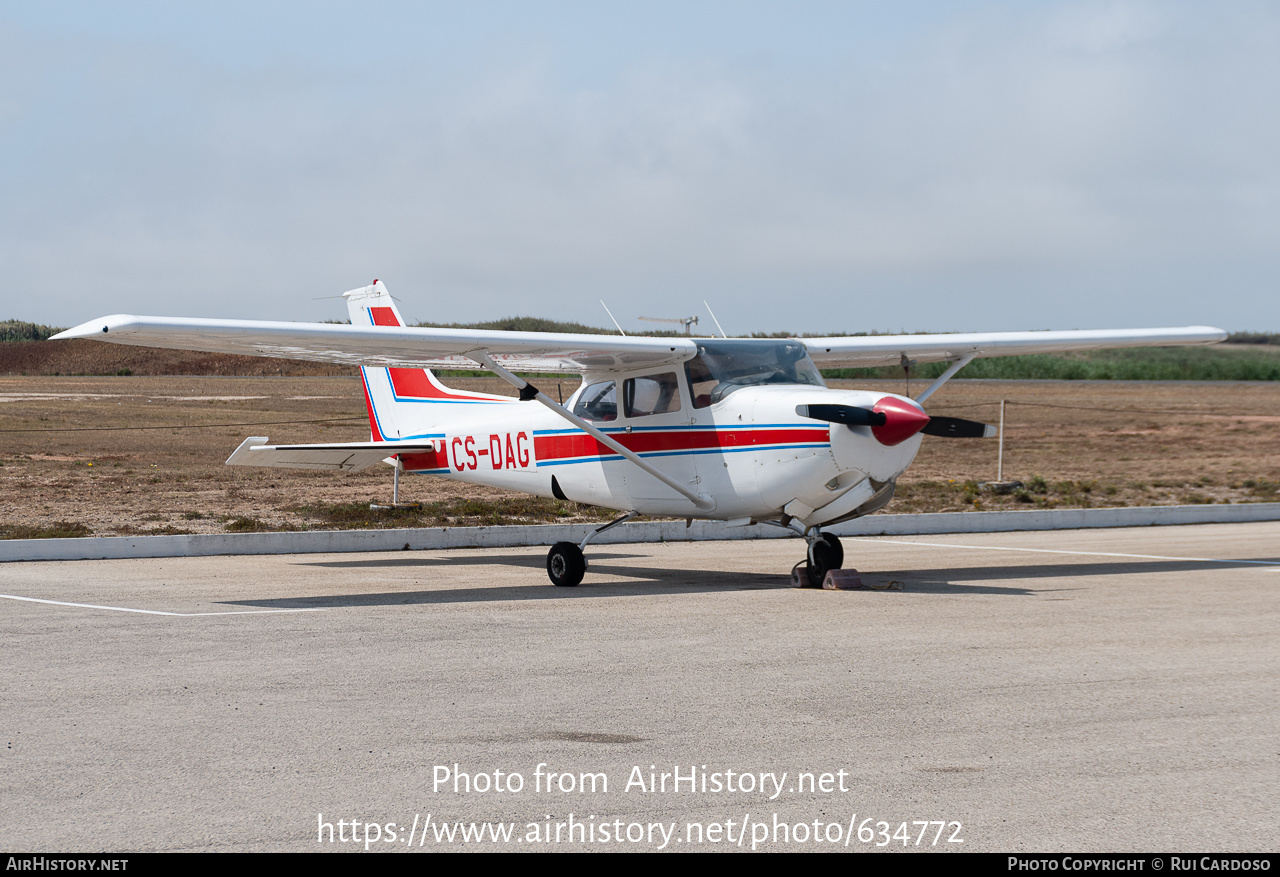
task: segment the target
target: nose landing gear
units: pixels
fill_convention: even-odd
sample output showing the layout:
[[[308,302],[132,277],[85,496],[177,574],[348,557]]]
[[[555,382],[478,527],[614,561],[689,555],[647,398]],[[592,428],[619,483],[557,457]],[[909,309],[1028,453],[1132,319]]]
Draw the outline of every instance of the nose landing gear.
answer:
[[[812,536],[806,533],[805,537],[808,543],[807,562],[804,573],[808,588],[821,588],[827,572],[842,568],[844,558],[844,551],[839,539],[834,534],[813,532]]]

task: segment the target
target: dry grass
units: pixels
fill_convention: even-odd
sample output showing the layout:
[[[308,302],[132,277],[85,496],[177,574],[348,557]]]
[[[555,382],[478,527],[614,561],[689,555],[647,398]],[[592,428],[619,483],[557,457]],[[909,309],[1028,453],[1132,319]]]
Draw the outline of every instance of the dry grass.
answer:
[[[555,520],[601,520],[608,512],[425,476],[401,479],[401,500],[424,503],[421,512],[374,512],[367,505],[391,500],[391,470],[379,466],[358,474],[226,467],[222,462],[246,435],[266,435],[279,442],[366,440],[368,428],[358,381],[342,377],[134,377],[0,377],[0,536],[67,534],[207,533],[304,528],[462,525]],[[1280,383],[952,382],[930,401],[932,412],[995,422],[1001,398],[1011,400],[1006,424],[1005,477],[1022,480],[1028,487],[1003,497],[984,492],[977,484],[996,477],[996,441],[927,439],[915,464],[900,481],[898,497],[887,512],[1276,501],[1280,477]],[[503,392],[506,385],[487,379],[454,379],[449,382],[467,389]],[[857,384],[901,393],[901,380]],[[283,421],[269,426],[228,426]],[[565,381],[566,396],[576,383]]]

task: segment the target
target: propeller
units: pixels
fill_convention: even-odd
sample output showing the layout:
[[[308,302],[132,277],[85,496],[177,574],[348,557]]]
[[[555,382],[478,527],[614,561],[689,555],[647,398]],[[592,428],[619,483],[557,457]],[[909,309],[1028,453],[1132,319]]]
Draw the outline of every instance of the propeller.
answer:
[[[951,417],[933,416],[921,431],[927,435],[955,438],[977,438],[994,437],[997,433],[997,428],[991,424]]]
[[[835,404],[798,405],[796,411],[798,415],[814,419],[854,426],[864,426],[877,427],[885,425],[887,421],[887,415],[880,411],[852,406]]]
[[[981,422],[943,416],[929,417],[915,404],[892,397],[884,397],[870,409],[855,406],[836,404],[797,405],[796,413],[803,417],[852,426],[865,426],[870,428],[877,441],[888,446],[896,445],[921,432],[928,435],[953,438],[982,438],[996,435],[996,427]]]

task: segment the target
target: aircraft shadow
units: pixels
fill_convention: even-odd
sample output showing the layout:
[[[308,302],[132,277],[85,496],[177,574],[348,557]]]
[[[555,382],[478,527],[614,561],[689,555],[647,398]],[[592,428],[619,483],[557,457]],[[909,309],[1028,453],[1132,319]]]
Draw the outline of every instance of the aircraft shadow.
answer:
[[[227,601],[223,604],[261,608],[330,608],[603,598],[678,593],[707,593],[752,590],[790,589],[789,575],[677,569],[611,564],[606,561],[644,555],[592,555],[587,579],[577,588],[557,588],[544,581],[424,590]],[[1012,566],[902,569],[886,571],[863,570],[864,579],[872,584],[898,580],[906,585],[903,591],[845,592],[889,596],[908,596],[912,594],[1032,596],[1086,590],[1086,586],[1051,588],[1030,588],[994,583],[1012,581],[1063,579],[1066,586],[1074,579],[1121,575],[1143,575],[1224,569],[1221,563],[1190,561],[1147,561],[1135,560],[1074,564],[1028,564]],[[461,565],[484,565],[541,570],[545,562],[541,556],[475,555],[458,558],[407,558],[313,563],[305,565],[328,567],[417,568],[425,571]],[[593,576],[622,576],[626,581],[592,581]]]
[[[929,570],[921,569],[869,574],[872,580],[888,577],[903,581],[910,592],[964,594],[1014,592],[1022,594],[1043,594],[1055,591],[1081,591],[1086,587],[1048,589],[1040,588],[977,587],[963,583],[1056,578],[1086,578],[1102,576],[1159,574],[1179,572],[1223,570],[1223,563],[1188,561],[1153,561],[1131,560],[1068,564],[1030,564],[996,567],[961,567]]]
[[[479,586],[415,591],[377,592],[312,597],[223,601],[229,605],[253,606],[259,608],[329,608],[362,606],[575,599],[652,595],[664,593],[696,593],[780,589],[790,589],[790,575],[752,574],[748,577],[736,572],[675,570],[603,563],[599,556],[592,556],[586,579],[581,585],[571,588],[554,587],[542,573],[532,584],[525,580],[519,584]],[[503,556],[488,559],[486,565],[516,567],[541,570],[546,569],[543,558],[523,559]],[[600,581],[599,576],[624,576],[628,581]]]
[[[541,553],[502,555],[494,555],[472,552],[462,555],[443,557],[425,551],[405,552],[400,556],[386,558],[334,561],[301,562],[295,565],[331,568],[357,568],[454,567],[480,565],[514,566],[528,568],[546,568],[546,552],[544,548]],[[601,553],[591,552],[587,557],[593,569],[599,560],[613,560],[648,556],[640,553]]]

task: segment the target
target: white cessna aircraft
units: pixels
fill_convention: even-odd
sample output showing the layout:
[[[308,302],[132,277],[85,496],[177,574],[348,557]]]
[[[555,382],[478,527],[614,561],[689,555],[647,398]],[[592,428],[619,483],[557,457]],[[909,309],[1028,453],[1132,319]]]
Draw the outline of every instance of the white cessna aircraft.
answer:
[[[1227,333],[1211,327],[774,339],[663,338],[406,327],[383,283],[346,292],[351,325],[197,319],[114,315],[87,322],[53,338],[92,338],[115,343],[342,363],[360,367],[372,433],[370,442],[272,446],[265,437],[248,437],[227,461],[231,465],[356,470],[384,461],[405,470],[622,510],[625,515],[593,532],[580,545],[562,541],[550,549],[547,565],[551,581],[564,587],[580,584],[587,566],[583,551],[595,535],[638,514],[721,520],[731,526],[759,523],[789,528],[808,541],[807,576],[812,587],[844,562],[840,541],[821,528],[877,511],[891,500],[897,479],[914,459],[924,435],[982,438],[995,431],[984,423],[927,415],[920,405],[976,356],[1221,342]],[[892,393],[827,389],[818,368],[874,366],[949,360],[950,368],[914,399]],[[450,390],[438,381],[429,368],[476,368],[487,369],[519,389],[519,398]],[[583,383],[563,406],[511,371],[577,374]]]

